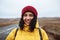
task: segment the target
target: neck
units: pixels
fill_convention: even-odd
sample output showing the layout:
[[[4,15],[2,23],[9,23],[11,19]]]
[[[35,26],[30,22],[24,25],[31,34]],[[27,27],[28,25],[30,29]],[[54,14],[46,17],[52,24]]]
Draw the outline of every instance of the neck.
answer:
[[[24,30],[27,31],[29,30],[29,25],[24,24]]]

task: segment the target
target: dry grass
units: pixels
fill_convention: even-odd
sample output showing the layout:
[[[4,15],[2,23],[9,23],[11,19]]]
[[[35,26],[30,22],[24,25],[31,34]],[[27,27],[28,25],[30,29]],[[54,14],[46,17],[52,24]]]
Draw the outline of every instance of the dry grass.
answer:
[[[49,40],[60,40],[60,18],[41,18],[43,19],[39,19],[39,24],[44,27],[41,27],[46,31],[49,37]]]
[[[9,25],[14,24],[15,24],[19,23],[19,19],[18,18],[14,19],[15,18],[11,18],[9,19],[0,19],[0,27]]]

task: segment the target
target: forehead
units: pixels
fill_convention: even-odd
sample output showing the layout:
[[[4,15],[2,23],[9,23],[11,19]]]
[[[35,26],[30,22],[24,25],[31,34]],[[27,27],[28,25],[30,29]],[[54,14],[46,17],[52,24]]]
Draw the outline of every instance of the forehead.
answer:
[[[25,12],[25,14],[34,14],[31,12]]]

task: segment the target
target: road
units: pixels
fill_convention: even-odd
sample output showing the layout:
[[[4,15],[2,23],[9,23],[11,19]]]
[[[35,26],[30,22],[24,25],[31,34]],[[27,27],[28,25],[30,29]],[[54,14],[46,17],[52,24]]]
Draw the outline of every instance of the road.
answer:
[[[12,29],[18,27],[18,24],[13,24],[11,25],[0,27],[0,40],[5,40],[6,37]]]

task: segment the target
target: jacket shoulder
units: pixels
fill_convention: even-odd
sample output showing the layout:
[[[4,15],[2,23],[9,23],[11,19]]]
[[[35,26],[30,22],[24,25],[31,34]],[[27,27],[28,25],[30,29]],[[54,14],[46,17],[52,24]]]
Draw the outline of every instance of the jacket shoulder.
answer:
[[[42,35],[43,40],[48,40],[48,36],[45,30],[41,28],[40,28]]]
[[[16,28],[12,29],[12,30],[8,35],[6,39],[7,40],[13,40],[14,38],[15,32],[17,28]]]

